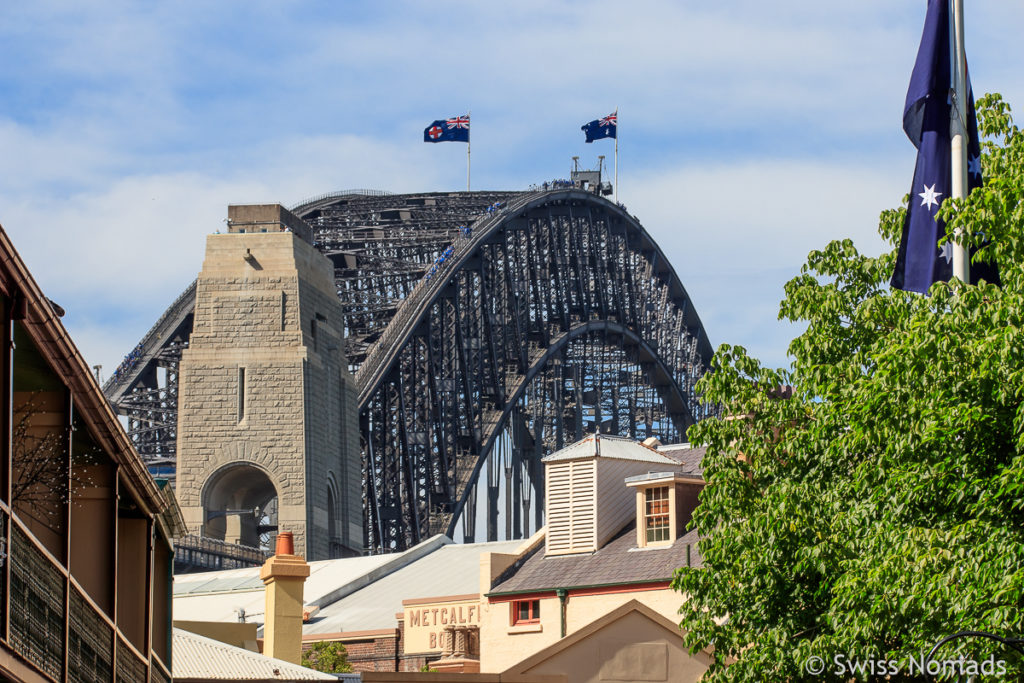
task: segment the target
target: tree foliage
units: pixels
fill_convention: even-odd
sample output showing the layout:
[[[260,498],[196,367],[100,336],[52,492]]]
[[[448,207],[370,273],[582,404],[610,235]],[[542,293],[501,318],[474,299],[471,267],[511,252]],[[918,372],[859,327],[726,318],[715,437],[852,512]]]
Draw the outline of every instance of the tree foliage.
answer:
[[[353,669],[347,658],[347,651],[343,643],[335,641],[317,641],[303,651],[301,662],[302,666],[326,673],[351,673]]]
[[[689,647],[713,647],[715,660],[708,681],[820,680],[804,668],[809,656],[823,657],[829,678],[835,657],[904,662],[894,681],[907,674],[908,659],[926,654],[940,638],[967,628],[1024,637],[1024,196],[1024,137],[1012,122],[1009,107],[995,94],[979,101],[986,184],[964,200],[942,205],[948,235],[963,226],[979,251],[987,239],[1000,268],[1003,287],[937,283],[926,296],[889,289],[905,208],[883,212],[878,230],[894,249],[875,258],[859,253],[850,240],[835,241],[810,255],[800,274],[787,284],[779,318],[807,324],[806,331],[790,343],[790,369],[767,369],[737,346],[722,345],[699,389],[707,400],[722,406],[723,418],[704,421],[691,430],[691,440],[709,445],[703,468],[708,482],[693,522],[702,534],[703,569],[679,569],[673,584],[688,597],[680,611]],[[1017,655],[992,641],[961,639],[944,646],[938,658],[996,656],[1007,661],[1009,678],[1021,677]],[[769,388],[795,386],[791,400],[771,398]],[[841,679],[883,680],[885,676],[861,670]]]

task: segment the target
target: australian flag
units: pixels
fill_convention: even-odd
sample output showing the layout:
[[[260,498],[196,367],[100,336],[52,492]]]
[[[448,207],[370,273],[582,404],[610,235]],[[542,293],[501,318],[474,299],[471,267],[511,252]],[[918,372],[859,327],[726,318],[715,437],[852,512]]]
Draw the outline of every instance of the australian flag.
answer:
[[[434,143],[448,141],[454,141],[469,142],[470,126],[470,118],[468,114],[463,116],[457,116],[443,120],[437,120],[431,123],[424,131],[424,141]]]
[[[586,136],[586,142],[590,143],[596,140],[604,138],[617,138],[617,112],[608,116],[589,122],[581,127]]]
[[[948,0],[929,0],[924,30],[905,103],[903,129],[918,150],[915,172],[895,270],[891,283],[894,288],[923,293],[936,281],[949,281],[952,275],[953,244],[947,242],[940,248],[937,241],[946,234],[944,223],[935,219],[941,202],[952,195],[951,132],[952,95],[951,84],[950,21]],[[967,88],[968,192],[982,184],[980,152],[974,103],[968,80]],[[975,263],[971,265],[971,279],[999,283],[995,265]]]

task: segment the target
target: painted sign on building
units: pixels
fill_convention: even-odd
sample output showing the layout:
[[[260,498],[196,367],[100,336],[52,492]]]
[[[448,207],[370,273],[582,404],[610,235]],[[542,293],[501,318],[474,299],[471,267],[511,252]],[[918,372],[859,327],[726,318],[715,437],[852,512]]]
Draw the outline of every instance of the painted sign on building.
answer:
[[[479,626],[481,619],[481,602],[478,594],[433,598],[404,600],[404,650],[407,654],[414,653],[441,653],[444,644],[443,635],[446,626]]]

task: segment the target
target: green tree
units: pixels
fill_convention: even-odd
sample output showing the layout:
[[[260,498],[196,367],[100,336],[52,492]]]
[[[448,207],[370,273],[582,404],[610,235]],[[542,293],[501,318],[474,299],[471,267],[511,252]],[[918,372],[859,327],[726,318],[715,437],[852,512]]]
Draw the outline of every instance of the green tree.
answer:
[[[884,672],[859,671],[836,677],[836,658],[899,661],[900,672],[888,680],[910,679],[911,656],[918,660],[942,637],[967,628],[1024,637],[1024,162],[1024,137],[1012,123],[1009,107],[995,94],[979,101],[986,185],[962,201],[943,204],[948,233],[963,226],[979,250],[986,237],[1001,269],[1002,289],[991,285],[935,284],[927,297],[889,289],[896,250],[877,257],[862,256],[847,239],[811,253],[800,275],[787,283],[779,317],[807,325],[789,347],[790,369],[767,369],[740,348],[723,344],[699,387],[706,399],[722,406],[723,418],[704,421],[691,430],[691,440],[709,445],[704,467],[708,483],[693,521],[702,534],[703,569],[677,571],[673,585],[688,597],[680,610],[688,646],[697,649],[713,646],[715,660],[708,681],[823,680],[806,669],[808,657],[822,657],[825,680],[885,680]],[[995,656],[1008,662],[1008,680],[1021,678],[1017,654],[992,641],[962,638],[943,647],[938,658]],[[878,231],[894,247],[898,244],[905,208],[883,212]],[[773,398],[770,388],[795,386],[791,400]]]
[[[353,669],[347,658],[347,652],[343,643],[335,641],[317,641],[302,653],[302,666],[326,673],[352,673]]]

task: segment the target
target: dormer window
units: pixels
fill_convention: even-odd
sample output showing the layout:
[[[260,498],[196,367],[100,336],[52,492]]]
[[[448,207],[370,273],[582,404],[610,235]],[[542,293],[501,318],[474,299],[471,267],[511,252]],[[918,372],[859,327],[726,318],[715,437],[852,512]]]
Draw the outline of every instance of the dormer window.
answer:
[[[664,486],[647,488],[644,493],[645,503],[645,512],[643,521],[646,544],[651,544],[671,541],[669,486]]]
[[[679,466],[676,461],[628,438],[594,434],[544,458],[545,472],[545,511],[546,517],[545,554],[549,556],[594,553],[615,537],[627,525],[635,520],[637,529],[643,529],[646,516],[650,516],[653,538],[662,539],[651,543],[670,544],[675,537],[674,488],[670,475],[660,474],[658,481],[650,481],[647,473],[656,468],[662,471]],[[642,490],[633,491],[621,485],[624,477],[629,481],[639,476],[645,488],[660,488],[658,496],[645,505]]]
[[[704,483],[701,477],[674,472],[651,472],[646,474],[625,478],[626,487],[636,489],[636,540],[638,548],[671,546],[684,532],[698,503],[698,495]]]

